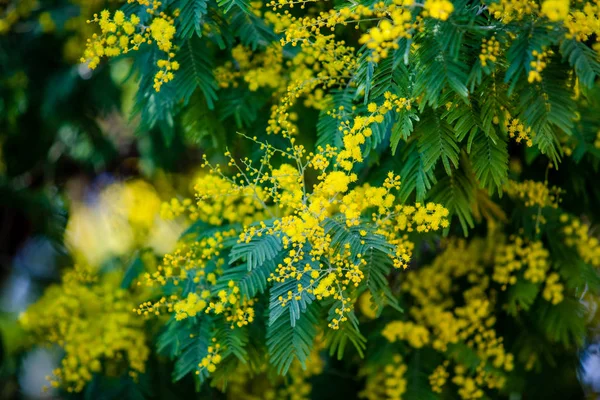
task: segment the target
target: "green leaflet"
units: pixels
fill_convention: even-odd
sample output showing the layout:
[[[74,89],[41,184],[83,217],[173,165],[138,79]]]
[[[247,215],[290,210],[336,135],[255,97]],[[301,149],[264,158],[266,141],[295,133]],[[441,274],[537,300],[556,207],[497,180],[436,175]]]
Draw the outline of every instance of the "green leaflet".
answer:
[[[234,244],[229,254],[229,264],[232,265],[237,261],[242,259],[246,262],[248,270],[251,270],[263,264],[267,261],[273,260],[279,253],[282,249],[281,239],[279,237],[265,234],[261,236],[256,236],[248,243],[243,242]]]
[[[282,318],[269,325],[267,329],[267,340],[266,344],[270,355],[270,362],[277,370],[279,374],[286,374],[292,362],[297,359],[303,366],[312,349],[314,339],[317,333],[318,304],[314,304],[307,308],[305,313],[298,319],[294,325],[291,325],[287,319]]]

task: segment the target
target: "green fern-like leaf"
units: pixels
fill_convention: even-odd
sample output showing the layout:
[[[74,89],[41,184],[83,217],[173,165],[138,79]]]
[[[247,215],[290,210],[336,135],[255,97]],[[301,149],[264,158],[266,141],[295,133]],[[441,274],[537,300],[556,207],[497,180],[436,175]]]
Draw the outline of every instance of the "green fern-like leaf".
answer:
[[[491,136],[498,132],[497,126],[503,126],[504,120],[504,114],[499,110],[510,109],[508,97],[506,95],[506,86],[499,79],[490,77],[489,79],[484,80],[482,87],[481,95],[477,100],[480,110],[480,127],[487,136]]]
[[[324,336],[325,342],[331,356],[336,356],[338,360],[343,358],[346,348],[349,343],[352,344],[358,355],[362,358],[366,349],[366,339],[360,332],[358,325],[358,320],[353,311],[346,315],[348,320],[340,325],[338,329],[329,329],[326,331]],[[335,308],[339,308],[340,304],[337,300],[332,305],[329,312],[329,320],[333,317],[339,317],[335,312]]]
[[[436,107],[440,104],[439,100],[445,88],[449,88],[465,101],[469,94],[466,84],[468,78],[465,65],[457,56],[456,51],[460,47],[461,37],[455,34],[451,23],[443,23],[436,21],[432,21],[428,24],[433,24],[432,29],[422,40],[422,44],[417,51],[418,64],[414,67],[417,72],[415,79],[415,96],[423,95],[423,103]]]
[[[324,232],[331,237],[331,247],[337,250],[335,252],[343,252],[345,248],[349,248],[354,257],[358,254],[365,254],[369,250],[374,249],[389,255],[393,254],[393,249],[391,245],[387,243],[382,236],[369,233],[365,236],[360,235],[361,228],[356,227],[348,228],[345,223],[336,220],[331,218],[326,218],[323,224]]]
[[[234,245],[229,255],[229,264],[231,265],[240,260],[244,260],[249,271],[261,265],[266,261],[270,261],[277,257],[282,248],[281,240],[279,237],[271,235],[254,236],[249,243],[242,242]]]
[[[449,210],[451,215],[457,216],[461,225],[464,235],[468,236],[468,229],[474,227],[474,222],[472,214],[472,205],[475,200],[475,191],[476,187],[473,181],[464,170],[464,168],[454,170],[454,173],[439,180],[432,189],[430,194],[432,201],[442,204]]]
[[[251,269],[245,264],[226,269],[215,285],[215,290],[225,289],[230,281],[235,282],[236,286],[240,288],[240,292],[244,299],[251,299],[259,293],[264,293],[268,287],[268,279],[270,274],[274,272],[276,265],[272,260],[267,260]]]
[[[397,301],[391,292],[386,278],[391,269],[391,256],[393,255],[394,249],[382,236],[368,232],[363,236],[359,231],[363,228],[349,228],[343,223],[331,218],[326,218],[323,225],[326,234],[331,237],[331,246],[341,252],[345,249],[350,249],[352,257],[357,261],[359,253],[363,260],[368,261],[365,270],[365,277],[359,287],[360,291],[364,286],[369,290],[380,308],[388,304],[401,311]]]
[[[302,285],[303,289],[309,287],[311,278],[308,274],[303,274],[300,280],[289,279],[282,283],[277,281],[270,289],[269,312],[269,327],[280,320],[284,320],[293,327],[306,311],[314,299],[314,296],[305,290],[299,291],[298,285]],[[316,263],[307,257],[299,264],[302,265]],[[283,306],[280,297],[286,300],[285,306]],[[279,318],[285,314],[289,314],[289,318]],[[288,297],[291,292],[291,298]]]
[[[394,155],[401,140],[407,140],[411,134],[414,128],[414,124],[413,121],[419,121],[419,118],[415,110],[402,109],[401,111],[397,113],[397,119],[392,128],[390,139],[390,145],[392,150],[392,154]]]
[[[172,83],[164,85],[160,92],[156,92],[154,88],[154,77],[157,71],[157,62],[163,55],[153,46],[149,46],[138,52],[137,56],[134,60],[133,70],[138,71],[139,77],[138,90],[136,96],[136,101],[131,116],[140,115],[140,123],[138,129],[141,131],[148,131],[156,127],[160,128],[167,143],[171,143],[174,133],[175,98],[176,99],[174,86]]]
[[[181,0],[179,3],[180,15],[177,20],[178,24],[177,29],[178,36],[185,39],[191,38],[194,33],[199,37],[202,35],[202,29],[204,16],[207,14],[208,0]]]
[[[491,194],[496,189],[499,193],[502,187],[508,179],[508,166],[509,158],[506,140],[504,136],[486,135],[483,131],[479,131],[475,137],[470,155],[475,175],[481,186],[486,187]]]
[[[395,124],[395,120],[394,113],[390,112],[385,114],[383,121],[380,123],[372,123],[370,126],[372,132],[371,136],[365,139],[364,152],[365,157],[372,153],[372,151],[384,146],[380,146],[385,143],[385,147],[388,146],[387,142],[392,132],[392,128]]]
[[[433,169],[439,159],[441,159],[447,174],[451,176],[452,172],[451,166],[458,167],[459,155],[459,148],[455,140],[454,132],[450,126],[445,120],[441,119],[437,112],[428,110],[415,128],[415,133],[418,138],[419,151],[423,156],[423,164],[425,172]]]
[[[368,262],[365,267],[364,278],[359,287],[365,286],[371,295],[374,303],[377,307],[378,314],[387,304],[399,311],[402,311],[397,299],[392,292],[387,278],[393,268],[392,262],[389,255],[376,249],[370,248],[363,257]]]
[[[372,61],[370,52],[363,48],[361,50],[356,71],[353,78],[353,82],[356,88],[356,97],[364,96],[364,104],[368,103],[373,80],[374,72],[376,64]]]
[[[339,148],[343,147],[342,137],[343,135],[339,128],[341,121],[347,121],[351,114],[355,92],[349,85],[348,87],[343,89],[333,90],[329,100],[329,106],[320,111],[317,126],[317,136],[316,147],[320,146],[324,148],[328,145]],[[331,115],[332,111],[337,115],[342,116],[341,120]]]
[[[509,84],[508,95],[511,96],[515,88],[521,77],[530,70],[533,59],[533,51],[541,52],[544,47],[550,44],[552,39],[548,34],[546,28],[541,21],[540,24],[531,23],[528,34],[518,35],[511,45],[506,56],[508,63],[508,67],[505,76],[504,81]]]
[[[196,328],[192,330],[193,336],[188,335],[188,340],[182,344],[181,352],[177,357],[174,368],[173,375],[174,381],[178,381],[191,372],[197,370],[200,362],[208,353],[208,346],[212,345],[213,324],[211,320],[205,317],[202,322]],[[208,376],[208,372],[204,369],[196,376],[202,383]]]
[[[121,282],[121,288],[126,289],[130,287],[133,282],[144,270],[144,264],[142,260],[137,253],[132,261],[127,267],[124,274],[123,278]]]
[[[190,345],[190,335],[194,327],[191,321],[180,322],[173,319],[171,319],[158,337],[156,344],[158,354],[172,358],[180,354],[182,349]]]
[[[251,126],[257,119],[261,109],[266,103],[269,98],[262,93],[252,92],[246,88],[238,87],[219,91],[219,101],[217,105],[218,116],[221,121],[225,121],[229,118],[233,118],[238,129],[247,128]]]
[[[437,354],[435,354],[428,349],[420,349],[411,354],[406,363],[408,368],[405,377],[406,378],[407,392],[412,394],[420,400],[439,400],[441,396],[433,392],[429,378],[429,376],[435,367],[442,362]]]
[[[528,311],[534,303],[539,293],[541,284],[537,284],[521,279],[519,279],[515,284],[510,286],[507,291],[507,303],[506,301],[507,312],[514,315],[521,311]]]
[[[374,100],[382,98],[385,92],[389,92],[409,99],[412,95],[411,90],[412,86],[411,77],[408,68],[402,61],[403,53],[403,48],[396,50],[388,57],[384,59],[375,66],[370,89],[369,98]]]
[[[553,305],[545,301],[541,303],[539,307],[533,313],[537,325],[546,335],[549,340],[556,343],[560,342],[568,347],[575,347],[582,344],[585,337],[586,327],[585,317],[583,319],[584,308],[583,304],[575,299],[570,298],[566,298],[559,304]]]
[[[243,44],[254,50],[265,47],[277,40],[277,36],[274,32],[272,28],[265,24],[264,20],[251,13],[249,13],[240,8],[238,11],[238,9],[232,10],[232,16],[231,23],[235,36],[239,38]],[[231,2],[236,2],[240,0],[234,0]]]
[[[225,151],[226,143],[225,145],[226,134],[225,129],[213,111],[209,109],[204,97],[201,93],[197,92],[191,98],[188,106],[182,111],[181,116],[183,135],[185,141],[188,145],[214,149],[221,152]],[[200,231],[211,229],[209,225],[201,221],[197,221],[189,228]]]
[[[297,320],[295,325],[291,325],[287,319],[279,319],[267,327],[267,340],[266,342],[270,357],[269,361],[277,370],[279,374],[285,375],[293,361],[296,359],[303,365],[312,350],[315,337],[317,333],[317,327],[318,307],[316,303],[307,308],[306,312]]]
[[[400,157],[403,163],[399,174],[403,178],[399,193],[399,196],[402,202],[406,202],[412,193],[416,191],[416,199],[419,203],[424,200],[427,193],[431,188],[433,184],[437,183],[433,170],[427,170],[425,166],[423,154],[418,151],[417,142],[413,140],[402,147]]]
[[[181,66],[177,72],[172,83],[176,90],[178,98],[183,99],[186,104],[194,92],[198,87],[202,92],[208,107],[213,110],[217,96],[216,91],[218,86],[212,72],[212,65],[208,56],[210,54],[200,38],[193,37],[183,43],[178,54],[178,60]],[[161,91],[165,88],[161,88]]]
[[[569,40],[563,40],[560,47],[560,51],[563,56],[575,70],[581,84],[588,88],[594,87],[593,86],[597,76],[600,76],[600,62],[597,53],[590,48],[586,44],[573,39]]]
[[[235,326],[232,328],[229,323],[223,320],[219,320],[215,325],[215,329],[213,334],[217,342],[221,344],[223,348],[222,357],[225,358],[231,354],[244,363],[247,358],[247,353],[245,348],[249,340],[249,335],[247,327],[241,327]]]
[[[535,134],[532,142],[538,146],[541,152],[552,159],[554,163],[558,164],[559,160],[558,138],[555,130],[558,129],[571,136],[575,117],[575,104],[566,83],[567,73],[562,66],[551,63],[542,74],[542,82],[530,85],[524,85],[520,98],[521,119],[530,127]]]
[[[249,2],[242,0],[216,0],[219,7],[223,8],[224,12],[227,13],[235,7],[235,8],[240,10],[247,14],[251,14],[251,10]]]
[[[480,127],[479,114],[477,110],[474,107],[472,103],[463,104],[455,103],[450,103],[450,108],[442,117],[450,124],[451,124],[457,140],[461,142],[468,136],[467,152],[469,152],[475,135]]]

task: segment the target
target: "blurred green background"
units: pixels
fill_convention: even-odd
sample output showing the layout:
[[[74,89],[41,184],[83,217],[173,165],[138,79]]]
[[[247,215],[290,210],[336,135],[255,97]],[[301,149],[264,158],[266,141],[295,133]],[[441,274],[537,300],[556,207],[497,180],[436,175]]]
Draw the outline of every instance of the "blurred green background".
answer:
[[[61,270],[74,262],[62,239],[72,204],[93,205],[103,188],[112,183],[141,179],[151,183],[167,199],[178,185],[185,188],[184,177],[199,160],[199,137],[186,139],[175,129],[170,129],[168,135],[158,128],[139,131],[139,116],[134,110],[137,78],[132,71],[132,61],[124,58],[100,67],[93,73],[78,61],[91,27],[85,22],[94,12],[103,8],[106,2],[93,0],[52,1],[0,0],[0,399],[53,397],[53,392],[42,394],[41,389],[60,356],[50,349],[36,348],[26,350],[22,333],[17,324],[18,315],[40,296],[45,287],[59,280]]]

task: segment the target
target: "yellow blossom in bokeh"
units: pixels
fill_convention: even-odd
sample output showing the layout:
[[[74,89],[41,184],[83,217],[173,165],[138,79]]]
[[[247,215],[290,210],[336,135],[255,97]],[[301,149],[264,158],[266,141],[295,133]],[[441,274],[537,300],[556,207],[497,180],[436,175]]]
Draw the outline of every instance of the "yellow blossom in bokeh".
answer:
[[[177,223],[165,221],[160,218],[161,201],[153,187],[144,181],[138,180],[133,180],[128,182],[111,184],[102,190],[95,201],[90,204],[75,202],[71,205],[71,214],[66,228],[65,242],[76,258],[89,265],[98,266],[112,257],[120,257],[128,254],[135,248],[152,245],[159,254],[170,251],[174,246],[178,236],[181,232],[181,226]]]
[[[66,352],[59,368],[53,371],[53,376],[48,378],[52,387],[61,387],[70,392],[80,392],[92,378],[93,374],[102,373],[104,363],[118,368],[125,361],[124,371],[134,378],[145,371],[145,363],[149,355],[149,351],[142,321],[131,312],[135,300],[128,292],[120,288],[120,275],[109,275],[101,278],[83,274],[76,268],[65,273],[61,284],[50,287],[41,299],[20,316],[20,323],[28,334],[41,343],[58,345]]]

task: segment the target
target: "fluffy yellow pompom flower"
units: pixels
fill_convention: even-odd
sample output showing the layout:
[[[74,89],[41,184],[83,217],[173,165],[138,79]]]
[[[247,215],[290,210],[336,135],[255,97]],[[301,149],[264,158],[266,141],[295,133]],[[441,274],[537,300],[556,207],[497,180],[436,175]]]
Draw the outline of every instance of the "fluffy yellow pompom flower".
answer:
[[[425,2],[424,8],[430,17],[442,20],[444,21],[448,19],[450,15],[454,10],[454,6],[450,1],[446,0],[429,0]]]
[[[547,0],[542,3],[541,10],[542,14],[546,16],[549,20],[554,21],[562,21],[566,19],[569,13],[569,0]]]
[[[161,50],[166,52],[170,51],[173,45],[172,40],[174,36],[176,31],[173,21],[170,21],[164,18],[159,17],[152,20],[150,27],[151,37],[156,41],[157,45]]]
[[[59,368],[53,371],[53,377],[49,378],[52,387],[61,387],[70,392],[80,392],[88,382],[92,380],[93,374],[102,373],[102,363],[110,365],[126,363],[131,377],[144,372],[149,352],[143,327],[143,320],[138,318],[131,312],[134,302],[129,293],[120,288],[120,276],[107,275],[101,280],[77,267],[65,274],[60,285],[51,286],[40,300],[28,309],[20,318],[21,327],[39,343],[57,345],[64,350],[65,355]]]
[[[382,335],[390,342],[395,342],[398,340],[406,340],[410,346],[417,349],[422,347],[430,342],[430,334],[426,327],[407,321],[409,322],[401,321],[394,321],[389,323],[388,323],[382,331]]]
[[[560,303],[564,298],[563,292],[564,286],[559,282],[560,276],[556,273],[551,273],[547,279],[543,294],[544,299],[550,302],[555,305]]]

